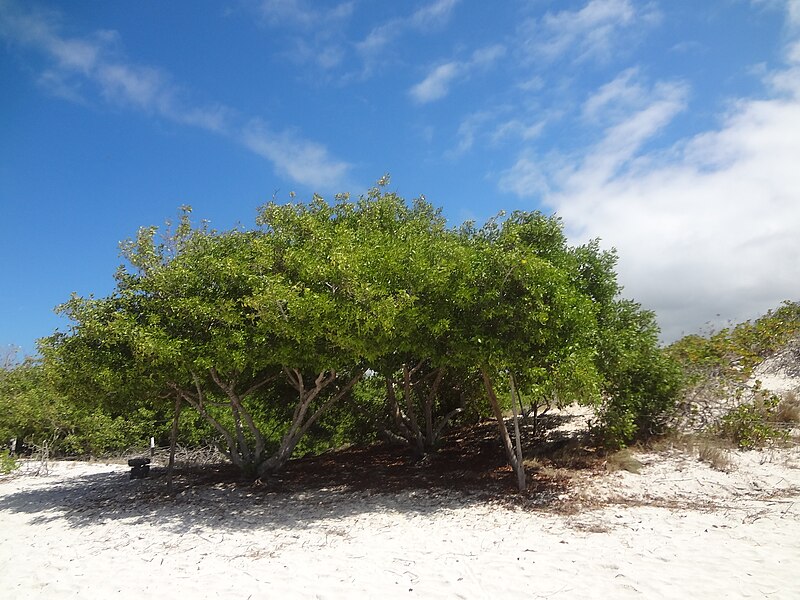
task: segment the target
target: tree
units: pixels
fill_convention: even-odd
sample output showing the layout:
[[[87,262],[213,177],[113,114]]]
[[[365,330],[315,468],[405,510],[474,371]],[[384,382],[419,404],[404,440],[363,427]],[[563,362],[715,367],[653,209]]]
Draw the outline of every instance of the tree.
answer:
[[[99,455],[103,453],[131,446],[147,427],[149,414],[144,410],[134,419],[124,418],[90,402],[75,401],[63,393],[59,374],[52,363],[44,359],[27,358],[10,369],[0,369],[0,440],[15,440],[16,451],[46,447],[49,453]]]
[[[325,286],[288,278],[282,262],[288,260],[278,234],[234,230],[221,233],[190,227],[186,210],[174,235],[158,243],[154,227],[141,230],[135,241],[125,244],[123,251],[133,269],[121,268],[117,274],[117,290],[107,298],[73,298],[59,309],[74,321],[71,333],[53,341],[61,356],[84,375],[83,391],[95,386],[123,402],[147,396],[173,398],[194,408],[219,434],[222,449],[237,466],[250,473],[262,475],[283,465],[300,439],[328,405],[346,394],[360,375],[358,363],[342,344],[337,344],[330,328],[342,304]],[[268,439],[262,431],[270,417],[279,419],[286,414],[287,387],[296,393],[287,425],[281,429],[279,440]]]
[[[618,301],[613,254],[600,251],[597,242],[570,248],[559,219],[520,211],[491,220],[479,230],[469,223],[457,229],[449,228],[440,212],[421,197],[410,203],[385,190],[387,178],[355,202],[342,194],[332,204],[315,195],[309,203],[267,204],[259,209],[256,229],[219,232],[191,225],[189,207],[162,233],[155,227],[144,228],[121,248],[128,265],[118,269],[116,290],[106,298],[73,298],[60,308],[73,322],[71,330],[48,339],[46,357],[60,368],[64,385],[75,393],[98,398],[118,411],[154,406],[177,422],[181,407],[188,406],[208,424],[224,452],[242,469],[259,477],[281,467],[332,407],[349,395],[365,371],[384,382],[390,426],[419,455],[433,449],[443,429],[482,385],[521,488],[525,486],[520,434],[513,443],[506,428],[500,396],[521,394],[558,403],[599,401],[602,389],[622,399],[645,389],[638,382],[653,359],[649,321],[634,307]],[[638,343],[635,361],[626,351],[631,342]]]
[[[471,264],[469,274],[458,294],[457,310],[460,315],[454,348],[450,355],[464,366],[470,365],[479,371],[509,460],[517,475],[520,489],[524,488],[525,476],[520,442],[515,448],[507,431],[497,390],[517,388],[532,396],[558,395],[574,401],[591,401],[597,398],[598,376],[593,362],[596,309],[591,298],[576,285],[579,278],[559,221],[536,213],[515,212],[500,224],[499,218],[491,220],[480,230],[466,228],[461,232],[471,250]]]

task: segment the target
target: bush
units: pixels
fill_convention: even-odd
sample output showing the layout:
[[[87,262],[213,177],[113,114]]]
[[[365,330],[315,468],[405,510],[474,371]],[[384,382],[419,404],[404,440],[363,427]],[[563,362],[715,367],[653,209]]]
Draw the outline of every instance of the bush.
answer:
[[[20,464],[18,460],[14,457],[8,454],[2,453],[4,454],[0,454],[0,474],[6,475],[19,468]]]
[[[720,471],[727,472],[733,469],[733,463],[730,458],[728,451],[709,440],[705,440],[698,445],[698,456],[699,460],[708,464],[713,468]]]
[[[653,313],[643,310],[636,304],[624,300],[615,304],[616,312],[606,317],[607,324],[603,333],[598,361],[606,379],[604,390],[606,398],[599,414],[599,433],[605,446],[611,449],[620,448],[636,441],[644,441],[650,437],[665,433],[675,411],[676,399],[683,384],[682,374],[677,362],[669,355],[658,347],[658,330]]]
[[[134,446],[141,446],[147,438],[139,433],[134,422],[120,417],[113,418],[98,409],[87,415],[80,415],[76,420],[74,428],[61,439],[56,441],[55,447],[59,453],[70,455],[85,455],[98,456],[111,452],[119,451]]]
[[[760,448],[771,442],[787,439],[788,433],[775,424],[779,422],[778,407],[781,401],[778,396],[772,395],[767,397],[761,392],[753,402],[743,404],[728,412],[723,418],[719,426],[719,433],[724,437],[730,439],[742,449]]]
[[[777,309],[768,311],[765,315],[754,321],[747,321],[705,336],[697,335],[689,335],[672,344],[666,351],[681,364],[692,383],[713,377],[736,381],[745,381],[752,375],[753,369],[766,358],[800,335],[800,302],[792,302],[786,301]]]
[[[796,424],[800,423],[800,400],[795,392],[787,392],[777,406],[775,417],[777,422],[787,424]]]

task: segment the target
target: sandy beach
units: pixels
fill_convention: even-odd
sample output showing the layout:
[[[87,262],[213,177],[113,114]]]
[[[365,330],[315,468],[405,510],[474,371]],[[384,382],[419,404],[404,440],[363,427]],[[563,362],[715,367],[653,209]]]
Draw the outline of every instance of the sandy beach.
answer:
[[[173,499],[163,494],[164,479],[129,480],[126,465],[79,462],[51,462],[47,474],[20,473],[0,479],[0,590],[6,598],[145,598],[177,594],[187,598],[465,598],[800,598],[800,580],[795,573],[800,560],[800,449],[796,448],[732,453],[731,472],[716,471],[687,452],[675,451],[636,455],[643,465],[640,472],[587,473],[574,478],[568,490],[537,508],[522,509],[453,490],[411,490],[386,494],[331,488],[286,492],[220,483],[183,489]]]

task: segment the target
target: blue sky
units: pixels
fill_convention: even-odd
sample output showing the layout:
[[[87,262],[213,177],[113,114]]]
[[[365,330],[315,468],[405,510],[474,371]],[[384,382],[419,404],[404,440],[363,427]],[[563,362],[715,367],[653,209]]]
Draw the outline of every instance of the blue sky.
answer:
[[[51,310],[72,293],[104,295],[112,291],[119,243],[144,225],[160,224],[185,203],[218,228],[252,224],[258,206],[271,199],[362,192],[384,173],[391,173],[393,190],[408,198],[423,194],[457,224],[469,218],[482,221],[501,210],[541,210],[562,215],[573,243],[600,236],[604,248],[617,247],[623,292],[657,313],[666,341],[700,329],[707,323],[751,318],[787,299],[800,300],[800,0],[622,0],[530,1],[420,0],[410,2],[279,0],[217,0],[114,2],[0,1],[0,349],[13,345],[33,353],[36,339],[66,325]]]

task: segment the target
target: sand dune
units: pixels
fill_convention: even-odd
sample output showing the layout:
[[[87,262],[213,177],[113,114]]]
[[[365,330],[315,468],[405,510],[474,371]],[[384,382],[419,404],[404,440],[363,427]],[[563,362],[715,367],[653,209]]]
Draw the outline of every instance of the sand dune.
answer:
[[[681,452],[639,455],[644,465],[640,473],[582,474],[561,498],[536,510],[515,508],[456,491],[409,491],[385,494],[328,489],[283,493],[221,483],[185,489],[172,499],[162,494],[164,480],[129,480],[124,466],[73,462],[53,463],[47,476],[19,475],[0,479],[0,591],[5,598],[145,598],[177,594],[189,598],[494,598],[510,595],[527,598],[800,598],[800,540],[800,451],[796,448],[733,454],[734,470],[723,474]]]

